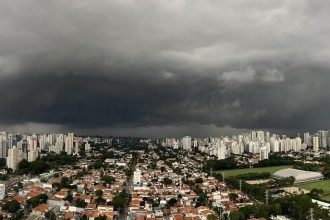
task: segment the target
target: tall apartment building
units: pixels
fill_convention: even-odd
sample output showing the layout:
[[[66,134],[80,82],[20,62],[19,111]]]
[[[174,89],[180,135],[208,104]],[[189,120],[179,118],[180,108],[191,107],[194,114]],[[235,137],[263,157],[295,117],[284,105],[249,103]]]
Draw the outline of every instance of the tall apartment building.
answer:
[[[133,175],[133,184],[137,184],[135,185],[141,184],[141,170],[137,168],[134,172]]]
[[[5,191],[6,187],[5,183],[0,183],[0,200],[3,200],[4,199],[6,194],[6,189]]]
[[[312,140],[313,150],[316,152],[320,151],[319,150],[319,137],[317,136],[313,136]]]
[[[182,146],[184,150],[191,151],[192,142],[192,138],[190,136],[186,136],[182,138]]]
[[[17,169],[18,163],[24,159],[24,156],[22,150],[17,148],[16,146],[13,146],[13,148],[8,149],[7,166],[9,168],[13,169],[14,172]]]
[[[74,145],[74,134],[72,133],[68,133],[68,134],[65,139],[65,152],[69,155],[73,154],[72,153],[72,152]]]

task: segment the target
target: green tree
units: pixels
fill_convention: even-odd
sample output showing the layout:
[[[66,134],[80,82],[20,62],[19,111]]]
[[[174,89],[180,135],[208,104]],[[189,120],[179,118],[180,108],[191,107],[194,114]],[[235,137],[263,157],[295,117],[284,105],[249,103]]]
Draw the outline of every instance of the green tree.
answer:
[[[239,211],[233,211],[231,212],[230,213],[230,219],[233,220],[245,220],[245,218],[244,213],[243,213]]]
[[[324,192],[322,189],[318,189],[314,188],[307,194],[312,198],[315,199],[319,199],[320,197]]]
[[[20,205],[18,201],[16,200],[12,200],[7,202],[2,206],[2,210],[3,210],[7,211],[11,213],[15,213],[20,209]]]
[[[107,184],[112,184],[117,180],[112,176],[111,176],[106,175],[102,176],[101,180],[105,182]]]
[[[171,181],[173,180],[167,177],[166,176],[163,180],[163,183],[166,185],[171,185],[173,181]]]
[[[95,192],[95,196],[99,197],[97,198],[102,198],[103,195],[103,191],[99,189],[100,190],[96,190]]]
[[[216,220],[219,218],[217,216],[213,214],[209,214],[208,216],[207,214],[207,220]]]
[[[199,184],[203,183],[203,179],[199,177],[200,178],[196,178],[195,181],[195,183]]]
[[[236,201],[238,198],[238,194],[236,193],[229,193],[229,199],[232,201]]]
[[[112,204],[116,210],[124,208],[127,203],[126,194],[126,192],[124,191],[120,192],[119,194],[115,195],[112,201]]]
[[[84,200],[78,199],[77,199],[74,203],[76,207],[84,208],[88,205],[87,204]]]
[[[37,206],[42,203],[46,203],[48,199],[48,196],[45,194],[41,194],[37,196],[31,198],[26,201],[28,207],[32,207],[33,208]]]
[[[69,201],[71,203],[73,200],[73,194],[72,196],[71,192],[69,192],[64,199],[65,201]]]
[[[47,211],[49,212],[45,213],[45,218],[49,220],[56,220],[56,213],[55,215],[54,211]]]
[[[18,163],[17,171],[16,172],[20,174],[27,174],[29,171],[29,162],[26,160],[24,159]]]
[[[171,198],[168,202],[168,207],[170,207],[176,205],[177,201],[177,199],[175,198]]]
[[[19,210],[15,215],[10,218],[10,220],[22,220],[24,216],[24,211],[23,210]],[[0,219],[2,220],[3,219],[1,215]]]

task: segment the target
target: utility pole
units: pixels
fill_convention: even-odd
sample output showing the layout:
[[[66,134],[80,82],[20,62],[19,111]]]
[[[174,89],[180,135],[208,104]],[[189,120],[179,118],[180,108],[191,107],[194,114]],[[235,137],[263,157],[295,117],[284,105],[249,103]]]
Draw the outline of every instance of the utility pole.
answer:
[[[269,194],[268,190],[266,190],[265,195],[266,205],[270,204],[269,203]]]
[[[242,180],[239,180],[239,188],[242,193]]]
[[[313,208],[311,208],[310,211],[310,219],[313,220],[314,220],[313,212]]]
[[[222,213],[221,206],[221,202],[220,200],[219,209],[219,220],[222,220]]]

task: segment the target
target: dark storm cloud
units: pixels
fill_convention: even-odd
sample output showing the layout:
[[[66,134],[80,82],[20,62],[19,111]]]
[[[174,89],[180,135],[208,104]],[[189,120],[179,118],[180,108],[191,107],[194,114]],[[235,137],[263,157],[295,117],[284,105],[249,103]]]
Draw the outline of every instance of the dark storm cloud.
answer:
[[[32,1],[24,2],[12,0],[0,2],[0,124],[16,129],[21,125],[43,128],[48,125],[57,129],[66,128],[80,130],[86,132],[91,131],[138,134],[153,132],[172,134],[169,130],[175,130],[179,133],[216,133],[221,126],[226,130],[264,128],[290,130],[314,129],[327,127],[329,123],[330,100],[327,92],[330,79],[329,62],[329,35],[327,5],[320,1],[211,1],[173,1],[130,0],[94,1],[87,0],[71,1]]]

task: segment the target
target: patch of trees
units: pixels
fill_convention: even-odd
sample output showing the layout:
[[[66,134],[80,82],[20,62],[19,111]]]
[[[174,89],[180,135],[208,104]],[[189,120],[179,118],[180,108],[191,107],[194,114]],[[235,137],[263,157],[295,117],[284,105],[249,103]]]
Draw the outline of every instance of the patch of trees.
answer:
[[[7,202],[2,206],[2,210],[12,213],[16,213],[20,208],[20,205],[18,201],[16,200],[12,200]]]
[[[299,163],[295,165],[294,164],[293,168],[307,171],[311,171],[318,172],[320,168],[320,166],[316,164],[309,164]]]
[[[262,172],[260,173],[251,173],[241,174],[234,176],[230,176],[226,178],[226,182],[229,187],[232,188],[239,188],[239,181],[242,180],[254,180],[267,179],[271,178],[271,173],[267,172]],[[222,179],[222,175],[221,174],[219,175],[218,173],[217,177],[218,179]]]
[[[167,203],[166,205],[167,207],[168,208],[177,204],[177,199],[175,198],[171,198]]]
[[[40,160],[36,160],[32,162],[28,162],[28,161],[24,159],[18,163],[18,168],[16,172],[21,175],[30,173],[35,175],[43,173],[48,171],[50,167],[48,163],[44,161]]]
[[[5,181],[9,179],[9,176],[6,174],[0,174],[0,181]]]
[[[113,184],[116,180],[113,176],[105,175],[101,177],[101,179],[105,184],[109,184],[109,185]]]
[[[128,199],[127,195],[125,191],[123,191],[114,196],[113,201],[112,199],[112,204],[116,210],[123,210],[124,208],[128,203]]]
[[[280,188],[284,187],[293,186],[295,181],[295,178],[291,176],[291,177],[277,179],[270,181],[269,186],[272,188]]]
[[[57,154],[53,152],[51,152],[39,159],[42,161],[49,163],[51,169],[55,169],[59,167],[61,165],[74,165],[78,160],[78,158],[74,155],[69,155],[65,152],[63,151],[59,153],[61,154]]]
[[[171,185],[173,183],[172,179],[171,179],[167,177],[166,177],[163,179],[163,183],[166,185]]]
[[[308,194],[311,198],[316,199],[320,199],[321,195],[325,192],[321,189],[319,189],[313,188]]]
[[[258,205],[248,205],[241,208],[237,211],[234,211],[230,213],[230,219],[233,220],[243,220],[247,219],[251,217],[260,218],[265,217],[263,218],[268,218],[272,215],[276,215],[281,214],[282,211],[281,208],[280,204],[276,203],[277,204],[266,205],[262,204]]]
[[[197,185],[196,186],[194,189],[195,194],[196,193],[198,197],[196,203],[196,207],[202,206],[206,206],[208,203],[208,198],[206,193]]]
[[[230,220],[242,220],[247,219],[252,217],[259,218],[268,218],[272,215],[285,215],[293,219],[299,220],[303,220],[307,219],[310,215],[309,211],[312,207],[314,211],[314,216],[317,216],[318,219],[328,219],[329,215],[329,211],[321,208],[315,203],[313,203],[311,198],[307,195],[301,194],[303,195],[296,195],[279,198],[268,205],[263,204],[253,205],[248,205],[243,207],[236,211],[230,212]]]
[[[23,160],[18,164],[18,168],[16,172],[17,173],[21,175],[30,173],[35,175],[43,173],[48,171],[51,169],[56,169],[61,165],[73,165],[77,162],[77,157],[75,156],[69,155],[68,156],[66,152],[62,152],[59,154],[55,154],[54,152],[50,152],[49,154],[32,162],[28,162],[27,160]]]
[[[271,180],[269,183],[259,184],[249,184],[245,182],[249,180],[254,180],[267,179],[271,178],[271,173],[267,172],[264,172],[260,173],[255,173],[239,174],[241,175],[227,177],[226,181],[227,187],[232,188],[239,189],[240,185],[240,181],[242,181],[242,191],[247,194],[252,198],[264,201],[265,191],[270,188],[279,188],[284,187],[291,186],[294,184],[295,178],[291,177],[280,179]]]
[[[60,183],[53,183],[53,187],[56,187],[58,191],[59,190],[63,188],[74,189],[78,188],[77,187],[77,186],[72,184],[73,181],[69,178],[67,177],[63,177],[62,176],[61,181]]]
[[[99,189],[95,191],[95,196],[97,197],[96,200],[97,205],[98,204],[103,204],[107,202],[105,201],[107,200],[103,199],[103,191],[100,189]]]
[[[49,220],[56,220],[56,215],[54,211],[49,211],[45,213],[45,218]]]
[[[74,201],[73,204],[73,205],[77,207],[84,208],[88,205],[87,204],[84,200],[78,199]]]
[[[294,196],[284,197],[277,200],[275,202],[280,204],[281,206],[282,214],[287,215],[294,219],[301,220],[305,220],[308,215],[309,217],[309,212],[312,207],[314,210],[314,216],[317,216],[319,220],[320,219],[327,219],[330,217],[328,216],[329,212],[330,211],[319,208],[317,204],[312,202],[312,198],[307,195],[301,194],[303,195],[298,195]]]
[[[237,163],[234,158],[225,158],[227,159],[219,160],[211,160],[207,161],[205,168],[204,166],[205,171],[209,172],[212,168],[213,170],[214,171],[219,170],[223,170],[236,169],[237,167]]]
[[[269,159],[263,160],[262,160],[255,166],[259,167],[263,167],[278,166],[288,165],[292,165],[296,164],[296,163],[293,158],[285,156],[283,156],[280,154],[274,153],[276,154],[271,154],[269,157]]]
[[[39,205],[39,204],[46,203],[48,199],[48,196],[45,194],[40,194],[40,195],[33,197],[27,200],[26,203],[28,207],[33,208]]]

